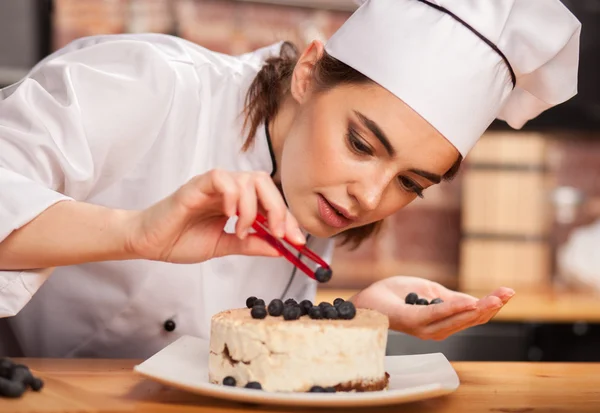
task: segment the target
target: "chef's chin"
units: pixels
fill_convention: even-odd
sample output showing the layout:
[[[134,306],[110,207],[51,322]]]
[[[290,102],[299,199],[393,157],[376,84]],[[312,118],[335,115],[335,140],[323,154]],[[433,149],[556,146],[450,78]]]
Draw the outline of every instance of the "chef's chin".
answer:
[[[340,231],[326,225],[316,216],[307,219],[305,223],[300,223],[300,227],[306,231],[312,236],[320,238],[329,238],[337,235]]]

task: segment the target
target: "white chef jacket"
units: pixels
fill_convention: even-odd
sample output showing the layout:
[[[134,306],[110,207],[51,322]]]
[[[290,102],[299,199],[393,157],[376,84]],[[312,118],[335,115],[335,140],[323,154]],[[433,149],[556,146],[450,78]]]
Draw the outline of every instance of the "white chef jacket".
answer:
[[[192,177],[215,168],[273,172],[275,165],[264,128],[259,128],[254,147],[243,153],[242,112],[246,91],[267,56],[279,53],[280,43],[240,56],[228,56],[210,51],[185,40],[162,34],[128,34],[82,38],[42,60],[23,80],[0,91],[0,241],[60,200],[77,200],[113,208],[144,209],[173,192]],[[148,357],[184,334],[208,338],[211,316],[224,309],[243,306],[251,294],[269,300],[276,298],[314,299],[316,283],[295,267],[283,258],[230,256],[190,265],[138,260],[94,263],[33,271],[0,271],[0,355],[9,348],[21,355],[39,357]],[[330,262],[333,248],[330,240],[309,238],[308,246]],[[167,319],[176,323],[173,332],[164,328]]]

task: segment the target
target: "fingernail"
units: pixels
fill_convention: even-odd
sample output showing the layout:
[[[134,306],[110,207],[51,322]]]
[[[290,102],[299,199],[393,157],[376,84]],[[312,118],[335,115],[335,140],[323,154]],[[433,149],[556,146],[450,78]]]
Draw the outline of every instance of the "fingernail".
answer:
[[[248,230],[243,230],[240,235],[241,240],[242,239],[245,239],[246,238],[248,234]]]
[[[279,238],[283,238],[285,235],[285,225],[286,224],[283,223],[279,224],[276,230],[276,234],[275,235]]]
[[[296,229],[294,232],[294,238],[297,243],[305,244],[306,240],[303,233],[299,230],[301,229]]]

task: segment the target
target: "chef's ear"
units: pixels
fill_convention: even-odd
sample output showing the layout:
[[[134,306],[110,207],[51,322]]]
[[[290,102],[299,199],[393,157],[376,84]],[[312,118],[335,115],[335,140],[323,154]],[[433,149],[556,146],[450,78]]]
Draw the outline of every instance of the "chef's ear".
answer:
[[[313,81],[313,74],[316,64],[322,57],[324,53],[324,46],[322,42],[315,40],[309,44],[300,57],[293,72],[290,87],[291,93],[294,99],[299,103],[303,103],[309,98]]]

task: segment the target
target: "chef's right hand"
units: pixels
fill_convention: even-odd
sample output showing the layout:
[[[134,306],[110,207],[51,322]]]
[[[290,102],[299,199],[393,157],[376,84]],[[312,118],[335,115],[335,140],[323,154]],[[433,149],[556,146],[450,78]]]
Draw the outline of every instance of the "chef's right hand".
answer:
[[[148,259],[179,263],[195,263],[226,255],[246,255],[279,256],[280,254],[265,241],[249,232],[258,212],[264,211],[267,218],[270,232],[280,238],[285,237],[299,244],[306,242],[297,222],[287,208],[281,194],[268,174],[263,172],[232,172],[221,170],[212,170],[204,174],[194,177],[170,196],[147,209],[133,215],[127,230],[127,247],[133,255]],[[234,234],[225,233],[224,228],[229,218],[237,214],[238,218]]]

